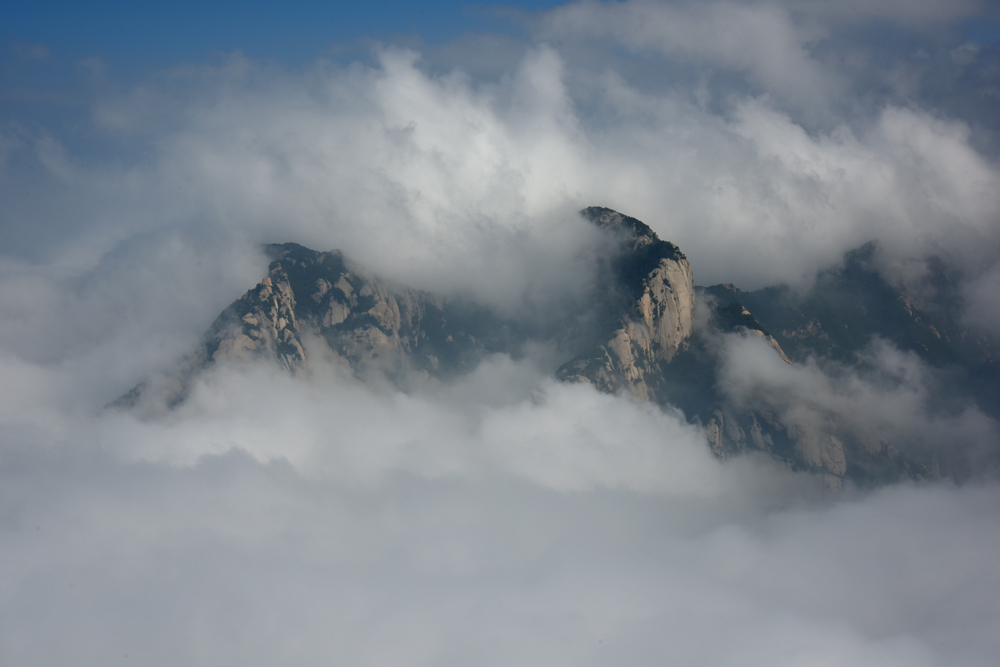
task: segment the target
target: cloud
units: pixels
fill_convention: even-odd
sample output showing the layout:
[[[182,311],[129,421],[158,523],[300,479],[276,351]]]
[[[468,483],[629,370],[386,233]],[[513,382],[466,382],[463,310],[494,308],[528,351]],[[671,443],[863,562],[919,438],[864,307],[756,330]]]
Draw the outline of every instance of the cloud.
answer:
[[[217,370],[180,413],[145,423],[117,414],[24,430],[3,424],[2,618],[4,660],[105,664],[111,660],[240,664],[307,663],[342,655],[359,664],[644,664],[666,658],[726,664],[797,664],[813,660],[879,665],[984,664],[995,654],[997,490],[994,486],[898,486],[870,494],[825,499],[806,479],[753,459],[724,464],[711,458],[696,430],[670,415],[582,386],[552,384],[527,363],[496,357],[462,383],[411,395],[364,386],[331,368],[301,384],[262,368]]]
[[[841,87],[837,77],[812,58],[805,47],[804,40],[788,12],[776,4],[757,5],[723,2],[677,4],[650,2],[607,3],[599,2],[581,2],[567,5],[546,14],[540,23],[540,36],[546,40],[572,39],[611,40],[640,52],[652,52],[706,66],[745,74],[752,82],[798,108],[814,110],[829,107],[830,99]]]
[[[10,43],[10,52],[17,58],[23,60],[39,60],[44,61],[51,59],[51,53],[49,48],[43,44],[39,44],[16,41]]]
[[[187,465],[237,449],[263,464],[285,460],[302,474],[334,479],[343,484],[376,485],[396,471],[433,478],[480,478],[500,472],[558,492],[584,492],[602,488],[687,497],[714,497],[738,481],[712,458],[700,428],[686,424],[682,416],[598,392],[590,386],[558,383],[539,370],[537,359],[529,357],[517,362],[498,354],[453,385],[431,385],[410,394],[361,383],[335,361],[329,368],[317,360],[308,378],[290,376],[280,370],[253,366],[215,368],[195,384],[190,401],[155,421],[139,421],[130,413],[107,415],[100,423],[101,442],[127,459]]]
[[[934,369],[912,352],[903,352],[888,342],[875,338],[861,354],[855,367],[811,359],[804,365],[786,364],[760,339],[729,334],[722,343],[723,363],[718,380],[723,392],[738,408],[769,411],[792,430],[814,438],[820,435],[857,439],[865,447],[884,454],[889,447],[917,453],[929,460],[932,452],[944,471],[967,477],[971,471],[980,474],[996,465],[994,453],[1000,443],[1000,426],[969,400],[963,400],[947,370]]]
[[[321,363],[294,380],[264,366],[218,367],[200,379],[188,404],[145,420],[100,407],[188,353],[217,313],[264,275],[260,243],[294,241],[318,249],[342,248],[351,259],[404,284],[477,299],[511,315],[556,321],[587,302],[602,241],[575,213],[585,205],[607,205],[640,218],[687,253],[699,283],[732,282],[747,290],[783,281],[804,286],[853,247],[878,238],[891,271],[935,255],[960,275],[969,321],[997,332],[1000,172],[988,139],[997,121],[980,90],[995,78],[989,45],[974,49],[940,23],[987,10],[973,3],[883,3],[854,12],[815,3],[637,3],[576,3],[540,15],[524,37],[499,40],[497,61],[468,58],[474,38],[420,51],[383,44],[365,61],[285,68],[233,54],[213,65],[189,64],[147,74],[132,84],[88,78],[90,107],[61,123],[42,113],[4,111],[0,150],[0,663],[368,664],[990,664],[997,652],[997,485],[908,484],[826,497],[811,478],[749,456],[722,464],[710,456],[701,429],[674,413],[550,380],[556,353],[538,345],[517,361],[499,355],[449,384],[414,377],[406,391]],[[997,441],[996,424],[947,395],[948,374],[878,341],[856,367],[788,366],[750,340],[726,342],[725,388],[734,400],[763,401],[805,426],[849,416],[860,427],[889,432],[898,447],[950,442],[972,447]],[[899,40],[882,39],[886,21]]]
[[[814,19],[857,24],[869,23],[874,18],[917,28],[932,29],[939,27],[941,23],[958,20],[965,17],[987,15],[992,9],[989,4],[980,0],[961,0],[957,2],[949,2],[941,0],[920,0],[916,2],[910,2],[903,0],[887,0],[876,3],[866,3],[853,0],[833,5],[812,0],[791,0],[781,4],[798,14]]]
[[[235,57],[220,68],[189,68],[167,73],[121,96],[98,99],[95,111],[99,126],[135,145],[137,153],[117,164],[80,162],[47,136],[18,151],[18,167],[33,166],[41,180],[15,175],[5,181],[14,218],[6,233],[29,244],[44,237],[48,251],[71,244],[98,256],[133,235],[190,224],[191,234],[229,235],[236,243],[294,240],[315,248],[340,247],[358,262],[406,283],[440,291],[462,290],[503,308],[560,285],[549,298],[557,300],[585,281],[579,259],[595,243],[573,213],[584,204],[605,204],[638,216],[690,256],[699,283],[730,281],[752,288],[783,281],[807,282],[817,269],[837,263],[843,252],[876,237],[898,258],[934,253],[975,272],[993,262],[1000,247],[994,220],[998,175],[996,165],[975,151],[967,125],[925,110],[889,105],[871,119],[850,118],[826,131],[813,131],[765,97],[739,96],[726,111],[709,112],[686,93],[646,91],[613,72],[598,73],[580,85],[575,63],[551,47],[531,49],[513,72],[497,81],[473,81],[457,70],[438,75],[423,70],[415,53],[388,49],[380,52],[378,65],[341,68],[321,63],[302,73],[280,71]],[[50,203],[36,204],[38,192],[55,189],[64,194]],[[52,229],[47,238],[30,230]],[[579,98],[597,96],[584,108]]]

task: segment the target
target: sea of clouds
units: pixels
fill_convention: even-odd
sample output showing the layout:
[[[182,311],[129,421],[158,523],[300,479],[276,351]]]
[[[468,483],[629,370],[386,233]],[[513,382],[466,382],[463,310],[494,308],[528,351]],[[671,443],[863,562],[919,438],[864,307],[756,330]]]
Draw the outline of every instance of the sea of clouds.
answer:
[[[169,369],[192,350],[217,313],[265,275],[261,243],[294,241],[316,249],[340,248],[357,263],[408,285],[475,299],[504,313],[542,318],[563,312],[594,288],[588,266],[599,239],[575,214],[582,206],[604,205],[641,219],[688,255],[698,283],[734,282],[746,290],[784,281],[802,289],[854,247],[877,238],[892,279],[917,278],[932,255],[959,274],[965,320],[987,336],[1000,334],[1000,187],[995,114],[1000,66],[995,44],[968,41],[954,26],[980,4],[924,2],[828,8],[811,3],[574,3],[523,19],[523,37],[474,36],[414,49],[385,43],[352,63],[326,58],[292,69],[231,54],[217,63],[180,65],[123,86],[92,63],[81,69],[86,103],[70,124],[6,117],[0,140],[0,663],[15,665],[313,665],[989,665],[1000,655],[1000,487],[988,475],[965,482],[910,483],[830,494],[814,479],[758,457],[715,460],[700,428],[675,412],[553,380],[554,351],[541,344],[515,359],[499,354],[453,382],[363,382],[312,346],[310,371],[292,378],[268,366],[219,366],[200,376],[187,403],[164,415],[146,418],[102,408],[142,380]],[[845,414],[923,444],[995,445],[998,424],[969,404],[939,406],[935,368],[876,340],[858,368],[782,364],[762,346],[736,338],[726,343],[723,376],[732,399],[795,407],[804,421]]]

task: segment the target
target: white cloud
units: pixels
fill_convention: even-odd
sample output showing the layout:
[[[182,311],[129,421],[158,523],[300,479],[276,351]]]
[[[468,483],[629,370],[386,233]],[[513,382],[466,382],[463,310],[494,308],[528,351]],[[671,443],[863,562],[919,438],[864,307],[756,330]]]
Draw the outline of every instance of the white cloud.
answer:
[[[194,465],[204,456],[218,456],[236,448],[262,463],[288,461],[300,474],[334,479],[343,484],[375,485],[399,471],[433,478],[480,478],[499,473],[523,479],[544,488],[564,492],[615,489],[672,496],[715,497],[738,481],[709,454],[701,429],[684,423],[683,416],[598,392],[589,385],[560,384],[539,371],[535,358],[514,362],[505,356],[491,357],[455,386],[429,387],[412,395],[363,385],[338,364],[326,367],[315,356],[310,378],[289,376],[278,369],[253,367],[215,368],[195,384],[190,400],[168,415],[153,421],[138,421],[130,413],[105,415],[98,423],[103,444],[130,460],[145,460],[175,465]]]
[[[804,46],[804,39],[788,12],[776,4],[749,5],[740,3],[720,2],[676,4],[648,1],[634,1],[622,3],[583,2],[566,5],[545,15],[540,24],[540,37],[549,40],[574,39],[612,40],[640,52],[652,52],[713,68],[745,73],[754,84],[779,96],[798,110],[818,111],[826,108],[842,86],[837,75],[812,58]]]
[[[217,67],[191,65],[160,72],[129,88],[93,88],[93,116],[51,129],[36,121],[4,124],[0,149],[0,662],[18,664],[196,664],[694,664],[989,665],[997,654],[997,485],[901,485],[868,494],[824,497],[811,480],[750,457],[723,464],[710,457],[701,431],[674,414],[548,379],[556,360],[541,348],[517,362],[497,356],[454,383],[415,382],[409,392],[358,381],[322,364],[294,381],[263,367],[219,368],[201,378],[190,402],[171,414],[144,421],[98,408],[190,350],[216,314],[264,274],[258,243],[296,241],[320,250],[334,248],[392,278],[425,288],[469,294],[507,311],[557,319],[592,287],[591,263],[600,241],[575,215],[583,205],[607,205],[642,219],[690,256],[698,283],[730,281],[749,289],[784,280],[804,284],[852,247],[878,237],[892,265],[934,254],[965,274],[970,318],[996,332],[999,168],[976,139],[975,123],[870,83],[914,74],[875,66],[868,52],[839,52],[840,31],[867,26],[867,18],[816,4],[581,4],[542,15],[515,65],[478,79],[443,48],[431,68],[414,52],[385,46],[369,64],[318,62],[293,72],[234,55]],[[910,356],[876,343],[864,369],[787,366],[750,341],[729,348],[726,387],[736,397],[799,398],[797,420],[845,415],[915,445],[933,439],[993,442],[996,426],[978,412],[936,405],[937,374]],[[927,33],[959,5],[928,2],[863,9]],[[961,43],[935,32],[940,42],[946,60]]]
[[[5,422],[1,471],[4,509],[0,547],[4,660],[103,664],[115,660],[169,663],[305,664],[346,654],[354,664],[645,664],[662,658],[713,664],[986,664],[996,652],[998,492],[995,486],[899,486],[872,494],[823,499],[804,479],[750,460],[725,465],[712,459],[692,428],[623,398],[603,396],[586,387],[553,385],[530,367],[496,357],[464,385],[409,396],[375,390],[333,374],[300,384],[275,378],[265,369],[215,374],[179,415],[144,423],[113,415],[83,419],[60,433],[47,424],[17,431]]]
[[[59,161],[64,197],[39,209],[25,200],[19,180],[6,184],[12,208],[29,211],[22,225],[53,226],[80,253],[98,254],[136,234],[180,226],[189,236],[209,234],[243,243],[294,240],[316,248],[340,247],[362,264],[409,283],[443,291],[462,289],[507,309],[566,275],[552,299],[584,281],[578,258],[592,242],[572,212],[586,204],[611,205],[644,220],[690,255],[699,283],[730,281],[752,288],[780,281],[806,281],[816,269],[836,263],[844,251],[877,237],[900,258],[935,252],[957,265],[990,263],[1000,250],[995,218],[999,177],[996,166],[975,152],[965,125],[918,110],[889,106],[870,122],[852,118],[826,132],[811,132],[767,98],[739,97],[727,113],[710,113],[680,94],[646,91],[611,73],[588,78],[585,90],[563,72],[575,65],[547,46],[530,52],[513,73],[497,82],[475,82],[456,72],[434,76],[420,69],[413,53],[385,50],[377,68],[319,66],[298,75],[239,61],[222,68],[175,71],[165,83],[150,82],[122,98],[102,99],[97,118],[147,147],[151,156],[129,167]],[[584,110],[575,96],[591,98]]]

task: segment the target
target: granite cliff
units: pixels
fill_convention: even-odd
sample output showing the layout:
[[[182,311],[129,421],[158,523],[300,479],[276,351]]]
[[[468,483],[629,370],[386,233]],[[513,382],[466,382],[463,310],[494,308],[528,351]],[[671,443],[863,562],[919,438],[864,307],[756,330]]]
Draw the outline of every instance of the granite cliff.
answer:
[[[195,376],[212,363],[270,360],[293,374],[307,367],[309,360],[304,337],[318,335],[329,349],[327,354],[350,366],[360,376],[376,371],[396,378],[414,370],[436,375],[447,375],[469,371],[486,353],[512,350],[523,337],[516,322],[501,320],[487,309],[466,301],[446,298],[392,284],[348,262],[339,251],[318,252],[293,243],[267,245],[266,251],[272,257],[267,276],[222,312],[207,330],[202,344],[170,375],[139,385],[112,405],[135,408],[144,403],[164,403],[170,407],[184,400]]]
[[[976,400],[986,404],[999,390],[994,355],[947,318],[938,317],[897,286],[890,285],[869,265],[874,246],[849,254],[843,268],[823,273],[810,293],[798,296],[783,287],[746,293],[729,284],[696,289],[690,264],[678,247],[659,238],[645,223],[606,208],[592,207],[581,211],[583,219],[604,231],[607,249],[594,267],[595,284],[586,325],[552,341],[566,360],[555,372],[560,381],[590,383],[599,390],[680,408],[688,419],[704,426],[710,449],[721,459],[751,451],[764,452],[794,468],[820,474],[833,489],[849,479],[862,484],[963,474],[963,468],[938,449],[905,450],[892,441],[892,435],[854,424],[848,415],[829,413],[811,421],[797,417],[802,412],[769,401],[765,394],[751,401],[734,399],[720,383],[722,341],[738,338],[761,339],[780,364],[806,364],[822,358],[848,360],[875,337],[882,337],[933,362],[956,364],[969,371]],[[362,377],[374,372],[400,380],[415,372],[444,378],[469,371],[486,355],[497,352],[515,355],[527,341],[550,335],[516,319],[500,317],[482,305],[392,284],[345,259],[339,251],[319,252],[291,243],[266,247],[272,259],[266,277],[226,309],[207,330],[202,344],[168,376],[139,385],[112,405],[137,411],[152,404],[170,407],[185,400],[193,379],[211,363],[266,359],[294,374],[309,366],[307,336],[322,340],[327,351]]]
[[[557,375],[562,380],[590,382],[603,391],[615,392],[623,389],[641,400],[655,400],[659,364],[670,361],[692,334],[695,306],[695,293],[691,266],[682,252],[673,244],[662,240],[644,223],[606,208],[593,207],[583,210],[583,216],[599,227],[612,233],[620,245],[619,251],[611,256],[608,266],[602,267],[600,284],[605,288],[603,298],[607,312],[606,319],[610,326],[597,331],[597,343],[560,368]]]

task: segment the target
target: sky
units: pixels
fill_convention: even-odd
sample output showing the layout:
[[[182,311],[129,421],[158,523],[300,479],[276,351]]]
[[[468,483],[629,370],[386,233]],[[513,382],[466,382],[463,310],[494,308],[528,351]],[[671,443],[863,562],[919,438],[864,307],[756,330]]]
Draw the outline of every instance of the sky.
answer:
[[[5,41],[46,46],[62,57],[77,58],[100,56],[113,60],[120,67],[130,71],[137,60],[143,67],[172,65],[185,60],[202,60],[216,53],[239,50],[253,57],[299,65],[338,45],[366,39],[381,40],[412,38],[436,44],[485,27],[511,31],[511,19],[521,14],[531,14],[556,6],[556,2],[539,0],[505,3],[501,6],[449,0],[437,0],[417,4],[381,0],[365,3],[334,3],[300,0],[293,2],[185,2],[137,6],[132,3],[108,2],[85,5],[73,2],[44,2],[20,5],[8,11],[1,35]]]
[[[604,205],[641,219],[688,255],[697,283],[804,288],[852,249],[875,239],[882,249],[879,271],[896,284],[919,285],[933,263],[955,275],[961,322],[988,341],[1000,338],[1000,18],[995,4],[970,0],[629,2],[425,4],[177,4],[140,10],[131,5],[20,4],[0,24],[0,664],[382,665],[988,665],[1000,654],[1000,486],[990,477],[827,492],[814,478],[751,456],[723,462],[711,457],[703,429],[678,413],[553,380],[553,351],[541,343],[518,359],[496,354],[463,378],[407,386],[358,380],[313,347],[311,372],[293,379],[264,364],[215,367],[200,377],[189,400],[170,413],[144,417],[101,409],[135,384],[177,366],[221,310],[266,275],[260,243],[293,241],[317,249],[341,248],[350,259],[403,284],[475,300],[510,316],[545,317],[584,295],[595,238],[575,212]],[[947,372],[883,341],[872,341],[858,366],[784,365],[764,346],[733,338],[722,345],[724,389],[735,403],[767,400],[803,420],[843,415],[893,431],[901,445],[997,446],[999,425],[975,406],[940,395]]]

